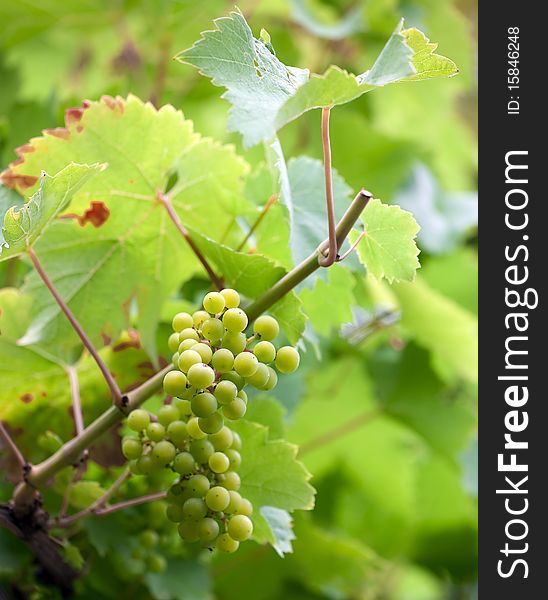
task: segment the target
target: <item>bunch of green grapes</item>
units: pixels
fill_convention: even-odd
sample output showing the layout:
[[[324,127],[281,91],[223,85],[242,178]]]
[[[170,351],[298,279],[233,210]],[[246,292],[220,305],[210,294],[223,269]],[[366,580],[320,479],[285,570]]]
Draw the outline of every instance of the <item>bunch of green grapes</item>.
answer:
[[[181,312],[173,318],[173,332],[168,342],[176,368],[165,376],[163,384],[165,393],[172,398],[172,402],[161,407],[154,422],[147,411],[138,408],[129,414],[127,422],[136,435],[124,437],[121,448],[135,474],[148,474],[167,467],[179,475],[167,494],[167,519],[177,523],[180,536],[187,542],[199,542],[226,552],[236,552],[240,542],[248,539],[253,533],[251,502],[239,495],[240,479],[237,470],[241,463],[241,438],[227,423],[241,418],[246,414],[248,398],[244,389],[248,384],[260,390],[271,390],[278,382],[278,373],[291,373],[298,368],[300,357],[295,347],[287,346],[276,349],[272,342],[279,333],[279,325],[272,316],[261,316],[253,323],[253,334],[247,338],[248,316],[239,306],[241,298],[235,290],[225,289],[220,292],[210,292],[203,298],[203,309],[192,314]]]

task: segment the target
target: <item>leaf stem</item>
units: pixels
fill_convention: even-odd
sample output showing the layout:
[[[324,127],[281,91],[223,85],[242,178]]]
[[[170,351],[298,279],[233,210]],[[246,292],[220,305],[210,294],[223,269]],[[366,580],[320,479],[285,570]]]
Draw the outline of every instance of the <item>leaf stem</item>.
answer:
[[[80,393],[77,371],[73,366],[68,366],[66,370],[69,378],[70,383],[72,406],[73,417],[75,424],[76,436],[81,435],[84,429],[83,416],[81,404]]]
[[[326,240],[319,245],[318,249],[283,277],[261,296],[247,306],[245,310],[250,321],[254,320],[321,266],[317,258],[327,249],[330,240]],[[367,205],[372,196],[367,190],[360,190],[339,222],[335,230],[337,247],[341,247],[353,226]]]
[[[273,205],[278,202],[278,195],[274,194],[270,196],[267,202],[262,209],[260,213],[245,237],[240,244],[236,249],[237,251],[241,251],[249,239],[265,217],[268,212]]]
[[[0,436],[6,445],[11,451],[15,457],[18,463],[24,471],[28,468],[28,463],[24,457],[20,450],[10,435],[4,423],[0,420]]]
[[[222,279],[215,273],[202,253],[190,236],[187,230],[182,223],[178,215],[173,206],[170,195],[159,192],[158,191],[157,196],[158,201],[163,205],[174,225],[186,241],[196,256],[203,266],[212,282],[218,290],[221,290],[224,286]]]
[[[319,258],[319,264],[324,267],[329,267],[337,260],[338,249],[336,232],[333,194],[332,171],[332,163],[329,130],[329,123],[331,107],[322,108],[322,140],[324,167],[324,175],[326,202],[328,225],[328,247],[327,254]]]
[[[35,268],[40,277],[52,295],[86,348],[92,356],[97,364],[109,388],[115,405],[117,406],[121,403],[122,394],[117,384],[96,349],[59,293],[48,276],[33,249],[29,247],[28,253]]]
[[[123,501],[105,508],[98,510],[94,513],[98,516],[105,516],[112,513],[129,507],[151,502],[165,498],[167,494],[165,491],[161,491]]]

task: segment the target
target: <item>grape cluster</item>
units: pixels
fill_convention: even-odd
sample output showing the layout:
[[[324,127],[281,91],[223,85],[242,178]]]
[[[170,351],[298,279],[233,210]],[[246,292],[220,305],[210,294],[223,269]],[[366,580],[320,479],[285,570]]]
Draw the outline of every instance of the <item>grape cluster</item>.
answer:
[[[180,476],[167,493],[167,519],[177,523],[180,536],[187,542],[199,542],[226,552],[236,552],[240,542],[252,536],[252,503],[238,493],[240,479],[237,470],[241,463],[241,438],[225,422],[239,419],[245,415],[248,401],[244,386],[249,385],[260,390],[270,390],[277,384],[278,376],[273,364],[279,373],[291,373],[297,369],[300,359],[296,348],[287,345],[276,350],[272,342],[279,333],[279,325],[272,316],[261,316],[253,323],[253,334],[248,339],[244,332],[248,326],[248,316],[239,306],[241,298],[235,290],[225,289],[220,292],[210,292],[203,298],[203,309],[192,314],[180,312],[173,319],[173,332],[168,341],[176,369],[166,374],[163,384],[164,392],[173,399],[158,410],[157,421],[152,421],[147,410],[137,409],[128,414],[127,425],[136,433],[123,439],[122,450],[135,474],[148,474],[167,467]]]

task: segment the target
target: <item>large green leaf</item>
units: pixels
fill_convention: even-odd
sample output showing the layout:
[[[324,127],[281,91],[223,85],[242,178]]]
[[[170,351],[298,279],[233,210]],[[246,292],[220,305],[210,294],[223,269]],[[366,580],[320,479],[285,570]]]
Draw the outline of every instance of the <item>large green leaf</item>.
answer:
[[[38,190],[22,208],[12,207],[3,215],[3,227],[2,231],[4,242],[0,248],[0,261],[23,253],[28,248],[32,247],[60,212],[67,207],[75,193],[97,172],[103,169],[106,165],[96,164],[88,166],[72,163],[53,176],[42,172],[40,179],[40,186]]]
[[[270,140],[281,127],[311,109],[346,103],[377,87],[398,81],[454,75],[458,70],[451,60],[433,53],[436,47],[417,29],[404,30],[402,21],[388,41],[372,68],[357,77],[333,65],[322,75],[310,75],[309,71],[284,65],[271,51],[262,39],[255,39],[243,15],[237,11],[215,20],[216,29],[204,32],[201,38],[190,48],[177,55],[178,60],[195,66],[216,85],[228,88],[224,96],[232,105],[229,128],[243,134],[245,146],[251,146],[262,140]]]

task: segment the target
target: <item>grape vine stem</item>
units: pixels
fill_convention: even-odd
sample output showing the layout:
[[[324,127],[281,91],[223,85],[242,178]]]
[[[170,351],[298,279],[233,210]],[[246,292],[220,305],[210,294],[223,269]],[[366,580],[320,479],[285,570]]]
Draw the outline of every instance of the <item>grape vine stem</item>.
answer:
[[[54,298],[55,300],[86,348],[94,359],[98,366],[109,388],[115,405],[118,406],[122,398],[122,394],[112,375],[101,358],[98,352],[69,308],[45,271],[40,261],[32,248],[28,247],[28,253],[35,268],[38,274]]]

